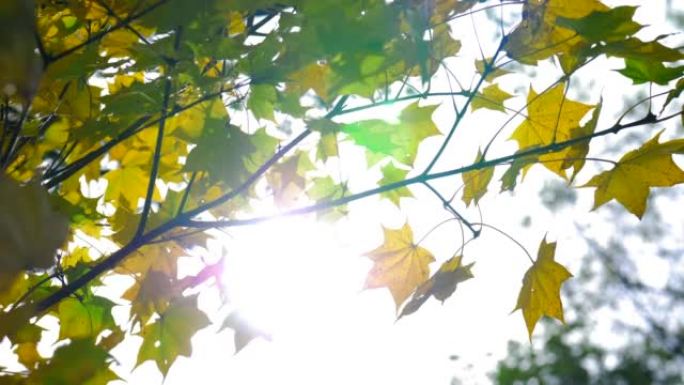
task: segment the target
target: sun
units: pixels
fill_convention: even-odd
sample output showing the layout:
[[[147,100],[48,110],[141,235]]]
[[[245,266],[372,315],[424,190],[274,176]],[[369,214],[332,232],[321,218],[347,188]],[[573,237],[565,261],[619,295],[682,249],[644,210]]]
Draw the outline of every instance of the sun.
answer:
[[[333,303],[351,300],[357,297],[368,269],[368,263],[350,248],[335,226],[317,221],[312,215],[280,219],[235,231],[224,238],[226,253],[223,282],[226,287],[231,305],[252,325],[275,337],[298,333],[315,319],[324,319]]]

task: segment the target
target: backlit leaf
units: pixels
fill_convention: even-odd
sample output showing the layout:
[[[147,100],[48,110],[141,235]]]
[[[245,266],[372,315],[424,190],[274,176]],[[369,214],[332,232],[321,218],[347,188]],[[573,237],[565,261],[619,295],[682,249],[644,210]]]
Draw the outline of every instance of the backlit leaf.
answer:
[[[451,258],[442,264],[439,269],[433,276],[418,287],[414,293],[410,301],[406,303],[401,312],[399,318],[413,313],[419,309],[432,295],[439,301],[443,302],[454,293],[459,283],[474,277],[471,271],[474,262],[467,265],[462,265],[462,256],[458,255]]]
[[[426,249],[419,246],[414,243],[411,227],[406,223],[401,229],[384,229],[384,243],[376,249],[366,254],[374,263],[373,268],[369,271],[364,288],[372,288],[387,287],[391,293],[398,309],[417,287],[428,279],[429,269],[429,264],[435,260],[432,254]]]
[[[561,284],[572,276],[565,267],[555,261],[555,254],[556,242],[548,243],[543,239],[540,245],[537,258],[532,267],[526,271],[523,282],[514,311],[520,309],[523,314],[530,338],[537,322],[542,316],[554,317],[564,323],[564,318],[560,292]]]
[[[31,385],[47,384],[56,385],[71,385],[75,384],[94,385],[105,385],[119,377],[108,368],[111,360],[107,351],[94,345],[94,340],[88,339],[73,340],[70,344],[58,347],[52,358],[45,364],[41,364],[36,370],[31,372],[27,383]]]
[[[631,78],[635,85],[647,82],[653,82],[661,85],[665,85],[671,81],[680,77],[684,74],[684,66],[672,67],[665,67],[661,62],[650,60],[625,59],[625,68],[618,70],[622,75]]]
[[[57,312],[60,324],[60,328],[59,339],[65,339],[96,338],[102,330],[111,328],[115,326],[111,311],[113,304],[110,300],[100,297],[94,297],[81,300],[74,298],[68,298],[59,303]]]
[[[572,1],[560,0],[554,0],[542,1],[536,0],[525,3],[524,10],[525,18],[510,35],[506,50],[511,57],[525,64],[534,64],[538,61],[557,54],[571,55],[575,46],[583,43],[583,39],[574,31],[561,26],[556,22],[558,18],[571,19],[580,19],[596,11],[606,11],[610,9],[597,0],[576,0]]]
[[[539,96],[531,87],[528,95],[527,118],[516,129],[510,137],[518,142],[520,149],[549,145],[553,143],[569,140],[581,132],[577,130],[581,119],[594,107],[565,98],[565,84],[559,84]],[[567,176],[560,160],[565,159],[571,148],[566,148],[560,151],[549,154],[540,155],[539,159],[545,167],[563,177]]]
[[[487,187],[493,176],[494,172],[494,167],[484,167],[480,169],[476,169],[463,173],[462,176],[464,185],[462,198],[466,205],[469,206],[473,200],[477,204],[487,191]],[[474,164],[483,161],[482,154],[479,149]]]
[[[199,330],[204,328],[210,324],[206,315],[197,308],[197,296],[180,298],[171,303],[156,321],[143,327],[140,333],[143,339],[137,358],[137,366],[148,360],[154,360],[164,377],[179,355],[189,357],[192,352],[191,337]]]
[[[471,106],[472,111],[482,108],[498,111],[505,112],[504,101],[513,97],[514,96],[500,89],[497,83],[486,87],[472,99]]]
[[[269,84],[258,84],[252,86],[250,96],[247,105],[257,119],[267,119],[273,121],[274,119],[274,104],[276,101],[276,90],[274,86]]]
[[[226,318],[219,329],[219,331],[229,328],[234,330],[234,334],[235,352],[236,354],[255,338],[263,338],[269,341],[271,340],[271,336],[267,333],[259,329],[252,325],[239,314],[239,312],[233,312],[226,317]]]
[[[684,183],[684,172],[673,162],[672,155],[676,153],[680,154],[684,152],[684,139],[680,139],[659,143],[660,132],[638,149],[633,150],[625,154],[612,169],[603,172],[593,177],[582,187],[597,187],[594,199],[594,210],[614,198],[629,211],[641,219],[645,211],[647,200],[651,187],[664,187]]]
[[[635,11],[638,7],[630,6],[619,6],[608,10],[597,10],[581,18],[572,18],[558,17],[556,21],[560,26],[574,30],[584,38],[590,41],[612,41],[625,38],[634,34],[640,30],[642,26],[632,20]]]
[[[232,187],[238,186],[248,175],[245,164],[248,157],[255,149],[249,135],[241,131],[238,127],[226,124],[225,128],[218,128],[204,131],[202,137],[195,148],[189,153],[185,167],[186,171],[206,171],[213,181],[222,181]]]
[[[408,173],[408,171],[397,168],[391,161],[381,169],[383,177],[378,183],[381,187],[389,184],[403,181]],[[381,193],[381,196],[388,199],[399,208],[400,200],[403,197],[413,197],[413,195],[409,189],[405,186],[387,191]]]
[[[388,123],[382,120],[367,120],[342,126],[342,131],[348,134],[357,144],[366,148],[371,152],[383,156],[389,156],[406,165],[412,165],[415,159],[419,144],[426,138],[440,133],[432,119],[432,115],[437,106],[431,106],[419,107],[417,102],[406,107],[399,116],[399,123],[395,124]]]

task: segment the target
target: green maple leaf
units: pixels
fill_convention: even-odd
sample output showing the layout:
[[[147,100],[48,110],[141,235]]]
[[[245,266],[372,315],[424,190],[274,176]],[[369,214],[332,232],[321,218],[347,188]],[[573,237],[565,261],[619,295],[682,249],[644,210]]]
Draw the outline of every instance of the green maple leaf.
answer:
[[[89,385],[105,385],[112,381],[120,378],[109,369],[111,359],[106,350],[95,345],[93,339],[79,339],[73,341],[69,344],[56,349],[52,358],[44,364],[39,365],[37,369],[31,372],[28,379],[28,384],[72,385],[76,384]]]
[[[255,149],[249,135],[241,131],[237,126],[227,125],[225,129],[205,130],[204,134],[197,145],[189,154],[184,168],[188,171],[206,171],[212,181],[224,181],[228,186],[237,187],[249,174],[244,163]]]
[[[633,6],[620,6],[607,10],[597,10],[581,18],[577,19],[558,17],[556,21],[558,25],[575,31],[584,38],[590,41],[611,41],[623,39],[627,36],[631,36],[640,30],[643,26],[631,20],[637,8]]]
[[[73,298],[68,298],[59,303],[58,308],[58,317],[60,324],[60,328],[59,339],[97,338],[101,331],[110,329],[116,327],[111,312],[114,303],[105,298],[93,296],[93,297],[80,300]]]
[[[277,93],[274,86],[269,84],[258,84],[252,86],[250,96],[247,105],[257,119],[267,119],[273,121],[274,119],[274,104],[277,100]]]
[[[408,165],[413,165],[419,145],[425,138],[440,134],[432,119],[432,115],[437,106],[431,106],[419,107],[417,102],[408,106],[401,112],[398,123],[392,124],[382,120],[366,120],[342,126],[342,132],[346,133],[359,145],[363,146],[372,153],[380,157],[389,156],[401,163]]]
[[[384,186],[393,183],[405,180],[409,170],[403,170],[398,168],[391,162],[390,162],[381,169],[383,177],[378,183],[380,186]],[[411,191],[405,186],[403,186],[398,188],[382,192],[381,196],[388,199],[398,207],[402,197],[413,197]]]
[[[623,75],[632,79],[634,84],[639,84],[647,82],[653,82],[662,85],[667,85],[670,81],[681,77],[684,73],[684,66],[670,67],[665,67],[661,62],[650,60],[625,59],[625,68],[618,70]]]
[[[152,359],[165,377],[169,369],[179,355],[188,357],[192,354],[191,338],[198,330],[204,328],[210,324],[209,320],[205,314],[197,308],[197,295],[178,299],[170,304],[155,322],[144,326],[139,334],[144,338],[138,354],[137,365]]]

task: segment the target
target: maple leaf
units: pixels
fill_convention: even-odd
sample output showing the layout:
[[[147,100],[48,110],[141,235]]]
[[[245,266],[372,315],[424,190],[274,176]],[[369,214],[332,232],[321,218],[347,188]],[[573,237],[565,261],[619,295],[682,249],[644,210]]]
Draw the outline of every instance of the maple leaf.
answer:
[[[144,338],[138,354],[137,365],[149,360],[154,360],[162,374],[166,376],[170,367],[178,356],[190,356],[192,352],[191,337],[200,329],[204,328],[210,324],[209,320],[205,314],[197,308],[197,296],[190,296],[177,299],[171,303],[155,322],[144,326],[139,334]]]
[[[462,199],[468,207],[473,200],[477,204],[487,191],[487,187],[493,176],[494,172],[494,167],[486,167],[474,170],[463,173],[462,175],[464,186]],[[478,153],[475,160],[475,164],[483,161],[482,154],[478,148]]]
[[[419,107],[417,101],[403,109],[400,115],[398,124],[391,124],[381,120],[367,120],[342,126],[342,131],[348,134],[358,144],[366,148],[373,153],[382,156],[390,156],[403,164],[412,165],[415,159],[419,144],[423,139],[440,133],[432,119],[432,115],[437,106],[431,106]]]
[[[122,295],[122,299],[130,300],[131,304],[130,316],[134,324],[138,323],[142,325],[146,324],[155,312],[162,313],[167,309],[172,298],[176,295],[178,290],[174,285],[175,281],[163,273],[154,270],[150,270],[144,274],[144,276],[137,281]]]
[[[673,186],[684,182],[684,172],[673,162],[672,154],[676,153],[680,154],[684,152],[684,139],[680,139],[659,143],[661,131],[639,148],[624,154],[614,167],[591,178],[583,187],[597,187],[594,199],[594,210],[614,198],[619,202],[629,211],[639,218],[644,214],[651,187],[662,187]]]
[[[528,96],[527,119],[518,126],[510,137],[518,142],[520,149],[549,145],[558,142],[565,141],[583,134],[578,128],[580,120],[595,106],[588,105],[565,98],[565,84],[559,84],[542,94],[537,94],[531,87]],[[539,160],[545,167],[564,178],[566,177],[563,161],[572,148],[568,147],[557,152],[540,155]]]
[[[74,339],[91,337],[95,338],[99,335],[101,331],[114,327],[115,325],[111,312],[114,303],[105,298],[93,296],[94,297],[81,300],[73,298],[69,298],[59,303],[57,313],[60,324],[59,340],[69,338]]]
[[[416,288],[428,278],[429,270],[429,264],[434,261],[433,255],[426,249],[414,244],[412,231],[410,226],[407,222],[401,229],[393,229],[383,228],[384,234],[384,243],[376,249],[366,254],[374,263],[366,279],[365,288],[372,288],[387,287],[391,293],[398,309]]]
[[[251,136],[243,132],[239,127],[229,124],[221,127],[205,128],[197,145],[188,155],[185,167],[186,171],[206,171],[212,181],[221,181],[232,187],[237,186],[249,175],[245,165],[251,153],[256,150],[250,139]]]
[[[583,168],[586,161],[586,157],[589,151],[589,139],[572,145],[564,151],[565,157],[561,163],[560,169],[566,170],[572,167],[573,171],[569,181],[573,181],[578,173]],[[602,98],[601,100],[594,110],[591,118],[585,125],[571,129],[571,137],[574,138],[591,136],[595,131],[603,104]]]
[[[286,207],[290,206],[300,198],[306,187],[306,173],[314,168],[307,153],[300,152],[288,158],[284,161],[273,166],[267,175],[267,179],[270,185],[273,190],[275,203],[280,207]]]
[[[523,285],[520,291],[514,312],[521,308],[530,338],[538,320],[544,315],[552,317],[564,322],[562,303],[560,297],[560,289],[563,282],[572,276],[565,267],[554,260],[555,254],[556,242],[547,243],[545,237],[540,244],[537,258],[532,267],[527,270],[523,279]]]
[[[498,77],[506,75],[511,73],[511,72],[501,68],[495,67],[496,68],[491,68],[485,79],[486,81],[490,82]],[[475,60],[475,66],[476,70],[480,75],[484,75],[487,64],[491,62],[492,58],[487,58],[483,59],[479,59]]]
[[[643,26],[633,21],[632,18],[637,8],[633,6],[620,6],[604,11],[596,10],[585,16],[580,18],[575,18],[557,17],[556,21],[560,26],[574,30],[584,38],[590,41],[611,41],[620,40],[639,31]]]
[[[299,96],[300,96],[310,89],[314,90],[321,99],[325,101],[329,99],[329,79],[331,71],[330,67],[325,64],[312,63],[298,71],[291,74],[289,78],[288,87]]]
[[[265,119],[274,121],[274,104],[276,101],[277,96],[275,86],[268,84],[258,84],[252,86],[251,93],[247,105],[257,119]]]
[[[684,66],[670,67],[665,67],[662,62],[647,60],[627,59],[625,61],[625,68],[618,70],[621,74],[632,79],[634,84],[639,84],[647,82],[653,82],[662,85],[667,85],[670,81],[681,77],[684,73]]]
[[[18,357],[19,362],[30,369],[34,369],[37,364],[41,363],[43,359],[37,349],[37,345],[40,340],[44,329],[34,324],[26,323],[18,330],[15,335],[10,336],[10,339],[16,346],[14,350]]]
[[[329,119],[317,119],[307,122],[309,129],[320,133],[320,139],[318,143],[317,157],[325,162],[329,157],[338,156],[339,147],[338,138],[338,134],[340,130],[339,124]]]
[[[317,202],[321,202],[335,200],[343,197],[347,191],[346,183],[337,183],[329,176],[321,178],[313,178],[311,187],[306,192],[308,197]],[[328,221],[334,221],[346,215],[348,211],[346,205],[339,205],[330,210],[317,213],[317,217],[321,220]]]
[[[545,59],[555,54],[573,56],[573,49],[585,41],[574,30],[562,27],[555,22],[560,18],[569,19],[580,19],[596,11],[607,11],[609,8],[597,0],[577,0],[571,1],[557,0],[540,1],[536,0],[525,3],[523,12],[526,16],[523,20],[510,35],[506,48],[509,55],[520,62],[527,64],[534,64],[539,60]]]
[[[234,330],[234,334],[235,352],[236,354],[255,338],[263,338],[269,341],[272,339],[271,335],[255,327],[242,317],[239,312],[233,312],[226,317],[226,318],[219,329],[219,332],[227,328],[230,328]]]
[[[408,173],[408,171],[397,168],[392,162],[387,163],[381,170],[383,177],[378,183],[381,186],[397,182],[403,181]],[[398,207],[402,197],[413,197],[413,195],[409,189],[405,186],[381,193],[381,196],[388,199]]]
[[[89,339],[73,340],[69,345],[61,346],[56,349],[51,359],[44,364],[40,364],[36,370],[31,372],[27,384],[44,384],[65,385],[76,384],[103,385],[120,378],[109,369],[109,363],[111,359],[107,351],[94,345],[93,340]]]
[[[471,110],[474,111],[481,108],[491,109],[497,111],[505,112],[504,101],[513,97],[514,96],[500,89],[498,84],[492,84],[482,90],[482,92],[476,94],[471,103]]]
[[[410,301],[406,303],[401,312],[399,318],[414,313],[432,296],[443,302],[453,294],[456,289],[458,284],[469,279],[474,277],[471,271],[474,262],[467,265],[462,265],[462,256],[458,255],[451,258],[442,264],[439,269],[433,276],[418,287],[414,293]]]
[[[501,178],[501,192],[506,191],[513,191],[517,184],[517,179],[521,172],[523,172],[532,165],[538,162],[538,156],[521,156],[514,159],[509,168],[505,171]]]

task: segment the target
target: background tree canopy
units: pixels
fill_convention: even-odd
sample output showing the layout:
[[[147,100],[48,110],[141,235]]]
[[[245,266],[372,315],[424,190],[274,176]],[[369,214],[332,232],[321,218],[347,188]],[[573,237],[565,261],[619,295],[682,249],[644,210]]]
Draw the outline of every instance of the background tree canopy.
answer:
[[[315,216],[319,222],[341,223],[354,213],[354,202],[376,196],[403,212],[414,195],[439,203],[441,216],[427,234],[414,231],[410,217],[399,227],[383,227],[384,241],[366,254],[372,263],[364,287],[389,289],[399,318],[413,314],[429,301],[446,301],[463,281],[474,279],[473,264],[479,255],[465,252],[489,231],[514,247],[526,269],[514,308],[521,312],[531,339],[538,321],[545,316],[564,322],[561,288],[573,274],[554,257],[563,244],[540,232],[537,246],[524,244],[483,218],[479,201],[515,190],[528,174],[542,174],[569,187],[593,190],[596,211],[612,200],[638,219],[647,215],[650,192],[684,183],[684,173],[674,160],[684,152],[683,132],[664,128],[683,115],[680,95],[684,89],[684,52],[668,34],[648,39],[639,34],[649,28],[634,21],[635,6],[610,7],[596,0],[479,1],[475,0],[335,1],[125,0],[7,1],[0,6],[0,91],[3,97],[0,155],[0,337],[8,339],[23,371],[5,371],[0,382],[23,384],[105,384],[115,379],[113,348],[132,338],[141,338],[136,364],[153,361],[165,377],[178,357],[192,355],[191,337],[212,322],[198,304],[199,292],[219,291],[230,314],[217,326],[234,330],[236,350],[268,334],[246,321],[223,287],[224,258],[209,258],[200,251],[224,230],[295,216]],[[627,107],[603,100],[600,86],[577,89],[589,70],[626,78],[649,93]],[[460,225],[459,245],[446,257],[424,246],[424,239],[447,222]],[[49,331],[38,325],[45,318],[55,319],[59,342],[51,356],[43,356],[36,347]],[[453,37],[467,27],[480,48],[476,55],[460,52],[467,43]],[[602,351],[568,353],[567,344],[553,337],[547,349],[574,357]],[[504,118],[497,127],[479,127],[474,123],[484,113]],[[190,255],[200,267],[190,274],[178,264]],[[490,26],[468,21],[481,12],[491,12]],[[127,304],[129,319],[121,321],[112,310]],[[620,64],[616,72],[596,64],[607,59]],[[351,150],[363,153],[361,160],[344,162]],[[610,145],[630,144],[618,154],[610,153]],[[450,122],[444,130],[436,124],[436,115]],[[512,78],[524,88],[511,89],[505,78]],[[115,296],[110,293],[122,282],[130,283]],[[453,163],[451,153],[463,154],[463,163]],[[496,40],[495,50],[486,50],[484,41]],[[472,140],[454,140],[463,134]]]

